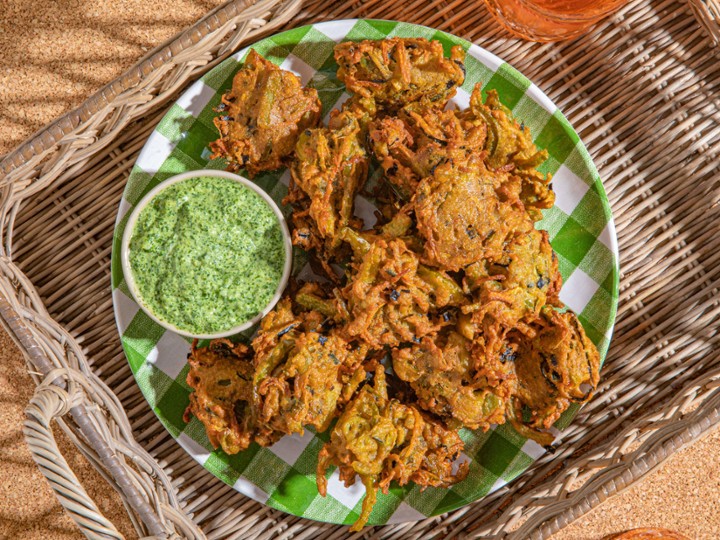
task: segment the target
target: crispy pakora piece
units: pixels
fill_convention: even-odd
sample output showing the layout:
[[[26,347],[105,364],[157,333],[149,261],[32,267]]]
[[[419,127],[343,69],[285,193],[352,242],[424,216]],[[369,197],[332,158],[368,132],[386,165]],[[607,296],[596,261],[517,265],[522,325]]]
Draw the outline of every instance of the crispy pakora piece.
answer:
[[[512,365],[502,360],[493,362],[485,358],[481,347],[473,347],[471,342],[455,331],[450,331],[435,339],[423,338],[420,344],[405,348],[392,349],[393,371],[401,380],[408,382],[414,391],[420,407],[449,421],[450,426],[488,430],[491,424],[503,424],[505,420],[507,402],[514,390],[515,379]]]
[[[319,283],[313,282],[307,282],[295,293],[294,301],[297,305],[309,311],[309,313],[321,314],[325,318],[323,322],[329,319],[337,319],[337,311],[334,299]]]
[[[490,170],[505,173],[496,187],[502,200],[511,204],[519,200],[534,222],[542,218],[541,210],[551,207],[554,202],[554,194],[549,186],[551,176],[540,173],[537,169],[549,156],[546,150],[539,151],[533,142],[529,128],[515,120],[510,110],[501,103],[495,90],[488,91],[486,102],[482,100],[481,86],[477,84],[471,96],[470,105],[466,110],[442,110],[411,104],[398,111],[397,115],[380,118],[370,125],[370,136],[374,153],[380,161],[388,179],[404,200],[413,194],[422,179],[431,176],[437,166],[448,161],[463,163],[482,152],[485,164]]]
[[[327,336],[317,332],[303,332],[292,338],[292,346],[283,362],[265,378],[257,380],[258,385],[257,392],[261,404],[259,408],[259,420],[276,430],[287,434],[303,433],[305,426],[312,426],[320,432],[325,431],[336,414],[337,405],[343,389],[343,379],[342,364],[348,361],[351,355],[348,344],[335,334]],[[351,362],[353,368],[357,368],[360,362]]]
[[[197,339],[193,342],[191,352],[188,358],[190,369],[187,376],[187,383],[193,390],[184,417],[186,423],[192,414],[204,424],[209,440],[214,447],[221,447],[227,454],[234,454],[245,449],[253,442],[255,435],[255,419],[252,411],[253,397],[253,371],[252,354],[248,347],[240,343],[235,344],[226,339],[218,339],[210,342],[209,346],[199,348]],[[273,442],[279,438],[281,434],[267,432],[268,442]]]
[[[537,169],[548,157],[547,150],[538,150],[533,141],[529,128],[515,120],[510,110],[502,104],[496,91],[490,89],[483,104],[480,84],[476,84],[471,95],[469,108],[458,115],[466,121],[471,122],[484,121],[487,125],[487,135],[485,143],[486,156],[485,163],[491,170],[503,170],[509,173],[503,187],[510,199],[516,198],[522,201],[528,213],[535,222],[542,218],[541,210],[552,207],[555,199],[553,191],[548,187],[552,176],[540,173]]]
[[[502,257],[504,246],[515,234],[532,230],[532,224],[520,203],[512,205],[502,203],[494,188],[502,182],[504,173],[489,171],[479,159],[472,159],[465,163],[445,163],[435,168],[433,175],[421,181],[413,198],[413,204],[419,233],[425,240],[423,256],[425,262],[450,271],[457,271],[471,264],[484,259],[496,260]]]
[[[342,228],[352,225],[359,228],[363,225],[353,216],[355,196],[366,180],[369,160],[360,140],[361,127],[357,119],[351,113],[333,117],[334,129],[322,127],[305,131],[300,135],[296,147],[296,158],[291,167],[292,181],[289,194],[283,202],[293,204],[293,243],[308,251],[314,249],[326,265],[342,242],[337,234]]]
[[[360,96],[374,99],[378,106],[391,113],[409,103],[421,102],[441,109],[455,93],[456,88],[464,82],[465,71],[464,64],[465,53],[459,45],[451,49],[450,58],[445,58],[441,42],[407,38],[392,38],[381,40],[367,40],[360,42],[346,42],[336,45],[334,55],[339,67],[337,74],[339,80],[344,83],[349,91]]]
[[[328,128],[332,130],[341,129],[348,122],[347,117],[355,118],[360,128],[359,140],[364,143],[369,125],[378,116],[378,108],[374,99],[357,95],[353,95],[342,104],[341,110],[335,109],[330,111],[328,122]]]
[[[198,348],[195,340],[189,360],[191,368],[186,381],[194,389],[186,413],[186,420],[193,413],[205,426],[211,443],[231,454],[244,450],[254,441],[264,447],[272,444],[285,434],[302,433],[307,425],[323,431],[337,414],[338,405],[348,401],[365,377],[360,365],[366,354],[366,348],[352,347],[332,331],[324,332],[322,324],[326,317],[317,311],[307,310],[295,316],[292,311],[290,298],[285,298],[264,319],[252,346],[254,351],[242,344],[235,344],[225,339],[211,341],[207,347]]]
[[[283,70],[251,49],[241,70],[235,75],[231,90],[222,96],[222,102],[216,110],[222,114],[213,120],[222,137],[210,144],[213,158],[220,157],[227,159],[232,169],[245,168],[251,178],[261,171],[277,169],[286,164],[295,148],[296,142],[300,133],[317,125],[320,118],[321,106],[316,89],[303,88],[300,79],[293,73]]]
[[[463,462],[453,474],[453,463],[462,451],[463,442],[455,431],[448,430],[438,423],[425,416],[416,408],[388,398],[384,370],[380,365],[376,370],[373,385],[365,384],[354,399],[348,404],[331,433],[330,440],[320,451],[316,477],[319,492],[324,497],[327,492],[326,471],[331,464],[339,466],[340,479],[348,486],[354,484],[356,475],[360,477],[366,491],[361,514],[350,530],[359,532],[366,523],[377,499],[377,489],[387,493],[391,482],[396,481],[402,486],[412,481],[421,486],[447,487],[464,479],[468,472],[468,464]]]
[[[385,346],[395,347],[404,342],[412,342],[437,331],[444,324],[440,316],[433,317],[429,315],[431,310],[457,304],[465,300],[460,287],[445,273],[420,265],[417,254],[409,249],[404,239],[370,235],[364,237],[347,228],[343,233],[343,238],[353,245],[355,260],[348,284],[341,292],[343,302],[338,312],[347,313],[341,332],[350,339],[360,339],[376,350]]]
[[[562,313],[550,306],[545,306],[535,325],[535,335],[517,335],[515,368],[518,379],[515,409],[515,425],[522,423],[533,429],[549,429],[572,402],[581,403],[588,400],[597,386],[599,379],[600,356],[595,346],[585,333],[575,314],[569,311]],[[523,423],[521,411],[522,405],[530,409],[530,420]]]
[[[432,175],[436,167],[448,161],[464,163],[473,155],[478,155],[484,150],[487,126],[485,122],[471,117],[462,117],[454,110],[441,110],[410,105],[402,109],[396,117],[387,117],[377,120],[371,124],[369,134],[375,156],[378,158],[388,180],[395,188],[403,200],[408,200],[416,191],[419,181]]]
[[[290,298],[284,298],[274,311],[265,318],[252,346],[256,350],[253,382],[254,402],[260,431],[279,432],[286,434],[303,433],[305,427],[312,426],[322,433],[337,414],[338,401],[352,393],[364,378],[357,375],[366,351],[361,348],[351,349],[350,345],[332,331],[323,331],[315,313],[293,316]]]
[[[559,271],[557,259],[550,244],[547,232],[531,229],[526,233],[517,235],[508,243],[501,258],[494,261],[481,260],[465,268],[465,288],[473,297],[473,302],[462,306],[462,314],[471,316],[463,331],[465,336],[471,340],[476,331],[482,333],[490,349],[497,350],[509,330],[516,329],[531,332],[529,325],[538,318],[541,309],[547,304],[560,306],[559,295],[562,278]]]

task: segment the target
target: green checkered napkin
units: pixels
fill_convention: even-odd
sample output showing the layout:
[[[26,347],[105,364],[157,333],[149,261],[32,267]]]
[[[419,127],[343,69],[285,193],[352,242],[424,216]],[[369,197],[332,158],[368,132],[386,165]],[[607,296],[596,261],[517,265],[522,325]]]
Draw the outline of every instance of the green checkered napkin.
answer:
[[[244,49],[212,70],[185,92],[151,134],[132,171],[120,205],[114,239],[112,263],[112,284],[115,313],[126,357],[145,398],[173,437],[205,468],[242,493],[272,507],[309,519],[349,524],[358,518],[364,490],[360,483],[345,489],[335,470],[328,482],[328,496],[319,497],[315,482],[316,457],[327,436],[307,431],[304,436],[287,436],[269,449],[254,445],[240,454],[230,456],[211,447],[202,425],[194,418],[187,424],[182,420],[190,390],[186,383],[188,341],[152,322],[132,299],[122,273],[118,249],[130,210],[153,186],[175,174],[201,168],[224,169],[223,160],[209,160],[208,143],[219,137],[211,119],[223,93],[227,91],[248,50]],[[485,50],[446,33],[412,24],[373,20],[344,20],[297,28],[260,41],[251,47],[274,63],[299,75],[304,83],[317,88],[325,114],[348,96],[336,77],[333,47],[338,41],[403,37],[421,37],[442,41],[447,55],[452,45],[460,45],[467,51],[466,80],[453,102],[466,108],[474,83],[482,82],[484,91],[496,88],[503,103],[530,128],[538,147],[547,149],[550,156],[541,171],[552,173],[557,200],[538,226],[548,230],[559,261],[564,283],[560,298],[577,313],[588,335],[605,358],[615,317],[618,293],[618,259],[615,232],[608,202],[597,172],[585,147],[557,107],[533,84],[507,64]],[[518,435],[506,424],[486,433],[461,431],[465,446],[463,459],[471,460],[468,479],[448,489],[392,486],[387,496],[381,494],[368,523],[377,524],[416,520],[456,509],[480,498],[514,479],[545,451],[539,445]],[[287,194],[288,172],[263,173],[254,180],[278,202]],[[576,410],[568,411],[555,426],[563,430]],[[302,254],[297,254],[295,270],[304,266]]]

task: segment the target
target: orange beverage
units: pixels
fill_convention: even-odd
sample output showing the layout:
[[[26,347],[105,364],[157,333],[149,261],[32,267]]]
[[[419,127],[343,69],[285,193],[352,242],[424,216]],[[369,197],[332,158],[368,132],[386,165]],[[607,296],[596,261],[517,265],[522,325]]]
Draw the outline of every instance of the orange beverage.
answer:
[[[533,41],[557,41],[576,37],[582,34],[592,25],[621,7],[628,0],[484,0],[493,16],[507,29],[520,37]]]

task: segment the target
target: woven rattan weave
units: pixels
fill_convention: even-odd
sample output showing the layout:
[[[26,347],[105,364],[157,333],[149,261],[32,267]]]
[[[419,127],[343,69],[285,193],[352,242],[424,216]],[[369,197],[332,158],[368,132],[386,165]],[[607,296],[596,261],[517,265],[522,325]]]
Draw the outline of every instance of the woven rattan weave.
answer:
[[[37,134],[0,163],[1,190],[0,313],[5,324],[27,355],[39,387],[28,411],[25,433],[33,455],[69,513],[90,538],[121,538],[112,523],[102,517],[58,452],[49,425],[55,420],[120,491],[141,536],[197,538],[242,538],[325,539],[347,537],[346,528],[310,522],[265,507],[226,487],[184,453],[157,420],[137,388],[121,350],[113,317],[109,282],[111,242],[117,207],[128,173],[149,133],[181,90],[243,43],[282,28],[323,20],[356,17],[397,19],[433,26],[475,42],[507,60],[542,88],[569,118],[595,159],[613,207],[621,253],[621,296],[615,335],[603,372],[600,390],[564,433],[563,444],[554,455],[546,455],[516,481],[484,499],[450,514],[419,522],[365,530],[358,538],[544,538],[638,479],[720,421],[720,54],[714,46],[716,2],[634,1],[585,37],[572,42],[540,45],[515,40],[497,28],[478,0],[352,1],[232,1],[149,56],[78,109]]]

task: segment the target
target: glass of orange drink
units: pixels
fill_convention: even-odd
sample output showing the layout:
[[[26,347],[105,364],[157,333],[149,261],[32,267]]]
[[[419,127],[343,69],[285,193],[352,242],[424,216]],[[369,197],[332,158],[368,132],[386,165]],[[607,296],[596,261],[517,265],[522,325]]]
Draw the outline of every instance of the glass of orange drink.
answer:
[[[533,41],[556,41],[574,38],[585,32],[589,27],[620,8],[628,0],[485,0],[490,12],[504,27],[517,36]]]

